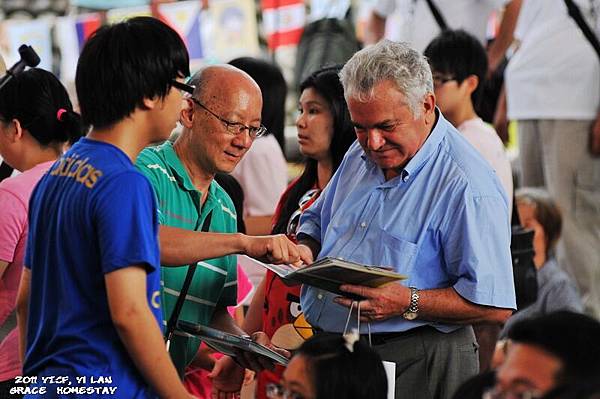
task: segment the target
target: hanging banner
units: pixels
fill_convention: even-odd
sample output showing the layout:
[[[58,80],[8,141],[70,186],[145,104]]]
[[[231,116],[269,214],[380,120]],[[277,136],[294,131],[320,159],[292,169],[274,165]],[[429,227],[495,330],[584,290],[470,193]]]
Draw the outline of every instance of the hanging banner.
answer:
[[[106,18],[109,24],[117,23],[127,19],[139,16],[152,16],[151,6],[140,6],[138,7],[133,7],[112,9],[107,11]]]
[[[302,34],[306,20],[306,12],[304,0],[261,0],[264,30],[266,35],[269,49],[274,50],[281,46],[297,45]]]
[[[1,50],[7,66],[9,67],[21,59],[17,49],[23,44],[31,45],[34,49],[40,58],[40,64],[36,67],[51,71],[53,60],[52,51],[51,34],[50,30],[53,22],[53,18],[41,18],[33,20],[6,20],[2,22],[2,35],[0,41],[3,45]]]
[[[211,0],[208,8],[201,16],[201,27],[206,61],[210,63],[217,62],[227,62],[234,58],[242,56],[258,56],[260,52],[258,41],[258,33],[254,0]]]
[[[203,52],[200,25],[200,18],[202,5],[200,1],[182,1],[180,2],[159,4],[157,8],[158,17],[178,32],[186,44],[188,51],[191,60],[200,59],[203,57]]]

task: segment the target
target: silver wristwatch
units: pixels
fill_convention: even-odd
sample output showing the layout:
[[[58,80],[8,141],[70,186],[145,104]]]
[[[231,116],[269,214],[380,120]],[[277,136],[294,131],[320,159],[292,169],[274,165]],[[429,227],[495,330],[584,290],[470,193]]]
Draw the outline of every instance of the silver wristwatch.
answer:
[[[418,314],[418,303],[420,298],[418,289],[414,287],[410,287],[411,294],[410,297],[410,303],[406,311],[402,315],[403,318],[407,320],[413,320],[417,318]]]

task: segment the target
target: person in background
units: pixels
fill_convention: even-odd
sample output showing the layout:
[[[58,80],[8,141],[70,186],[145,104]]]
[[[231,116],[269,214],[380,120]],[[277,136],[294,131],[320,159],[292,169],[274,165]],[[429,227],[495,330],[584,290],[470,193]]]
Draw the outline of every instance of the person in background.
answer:
[[[497,370],[495,385],[483,395],[483,399],[518,398],[536,398],[541,397],[562,386],[578,387],[583,393],[585,387],[597,387],[600,371],[600,323],[595,319],[583,314],[566,311],[558,311],[518,321],[508,332],[510,343],[506,359]]]
[[[77,389],[88,388],[92,377],[107,377],[94,385],[102,396],[116,398],[190,398],[180,380],[164,346],[160,297],[158,229],[158,211],[152,187],[147,179],[135,169],[134,162],[140,151],[151,143],[166,140],[176,124],[182,104],[182,96],[176,87],[189,73],[189,58],[183,41],[175,31],[159,20],[147,17],[136,17],[117,24],[104,26],[95,31],[86,42],[78,61],[75,81],[83,123],[92,126],[91,131],[57,160],[36,186],[30,199],[28,240],[17,302],[17,313],[24,375],[37,377],[29,397],[54,398],[77,394]],[[49,383],[40,377],[62,376],[68,379]]]
[[[491,125],[487,124],[476,114],[474,106],[480,99],[487,70],[487,56],[485,50],[477,38],[463,30],[448,30],[439,34],[427,47],[424,52],[432,71],[437,106],[444,115],[490,164],[498,176],[507,195],[509,203],[509,215],[512,209],[513,183],[511,167],[502,142]],[[479,345],[480,370],[486,370],[489,366],[501,326],[497,324],[475,324],[474,329]]]
[[[288,183],[287,164],[283,151],[284,145],[284,133],[285,103],[287,92],[287,86],[281,71],[276,65],[259,59],[247,57],[233,59],[229,64],[241,69],[250,75],[261,89],[263,101],[261,116],[262,123],[267,129],[267,133],[254,141],[250,149],[232,172],[242,187],[245,196],[244,213],[247,234],[254,235],[266,235],[271,231],[271,221],[278,200]]]
[[[385,40],[357,52],[343,67],[340,76],[357,140],[349,149],[333,177],[314,204],[302,214],[298,232],[299,250],[314,259],[332,256],[367,265],[392,267],[395,272],[409,276],[406,280],[373,288],[357,285],[341,285],[341,290],[361,296],[361,333],[371,333],[374,348],[384,360],[396,363],[395,397],[400,398],[449,398],[460,383],[479,371],[477,345],[471,324],[480,322],[503,323],[516,307],[511,263],[508,200],[493,169],[443,116],[436,107],[432,75],[425,57],[405,44]],[[313,328],[336,333],[343,332],[349,316],[357,301],[304,285],[301,294],[301,307]]]
[[[432,70],[434,89],[437,105],[442,113],[479,152],[490,164],[498,176],[510,202],[509,213],[512,208],[513,183],[511,167],[502,142],[491,125],[487,124],[476,114],[474,106],[480,99],[482,86],[488,69],[486,52],[482,45],[474,36],[463,30],[449,30],[441,33],[428,45],[424,52]]]
[[[512,315],[506,323],[501,334],[503,338],[507,336],[513,325],[519,321],[561,310],[566,310],[574,312],[583,312],[584,308],[578,291],[570,276],[558,264],[555,256],[556,246],[561,234],[562,224],[561,212],[556,203],[545,189],[538,188],[519,188],[516,193],[516,204],[523,227],[534,230],[533,246],[535,253],[533,260],[537,270],[538,292],[537,300],[532,304]]]
[[[385,37],[391,40],[407,42],[418,51],[422,51],[432,39],[442,31],[427,1],[423,0],[376,0],[368,21],[366,29],[366,44],[374,44]],[[464,29],[476,37],[482,45],[486,45],[486,37],[488,22],[491,13],[500,9],[506,5],[508,10],[514,0],[432,0],[437,9],[447,25],[447,29]]]
[[[267,387],[267,398],[272,399],[297,398],[310,399],[329,399],[333,398],[356,399],[387,399],[387,378],[380,356],[365,342],[359,339],[359,333],[355,332],[342,336],[338,335],[318,334],[310,338],[301,345],[295,353],[284,372],[280,383],[270,383]]]
[[[519,151],[520,184],[525,187],[545,187],[562,211],[563,232],[556,251],[557,263],[573,276],[581,293],[586,312],[596,318],[600,316],[600,205],[600,115],[600,64],[598,56],[568,11],[564,0],[524,0],[514,32],[518,45],[505,70],[506,110],[508,119],[516,122]],[[598,24],[599,0],[579,1],[572,3],[579,7],[584,19],[593,30]]]
[[[339,76],[340,66],[321,69],[313,73],[300,85],[299,114],[296,121],[300,151],[306,158],[306,163],[303,173],[289,185],[279,202],[273,221],[273,234],[283,233],[294,241],[301,212],[307,208],[314,202],[337,169],[349,147],[355,139]],[[244,325],[248,331],[264,330],[271,338],[274,344],[289,350],[295,349],[312,334],[312,330],[306,322],[300,307],[300,285],[289,286],[269,270],[255,293]],[[275,372],[266,370],[259,374],[257,389],[257,398],[264,398],[266,383],[279,381],[283,368],[277,365]]]
[[[12,79],[0,92],[0,153],[8,165],[23,173],[0,182],[0,385],[0,398],[9,397],[9,390],[14,384],[16,376],[22,375],[22,366],[19,358],[17,321],[15,306],[19,282],[21,277],[28,230],[27,214],[31,193],[39,180],[62,153],[65,144],[74,142],[83,134],[79,115],[74,111],[66,89],[54,75],[44,70],[35,68],[21,73]]]

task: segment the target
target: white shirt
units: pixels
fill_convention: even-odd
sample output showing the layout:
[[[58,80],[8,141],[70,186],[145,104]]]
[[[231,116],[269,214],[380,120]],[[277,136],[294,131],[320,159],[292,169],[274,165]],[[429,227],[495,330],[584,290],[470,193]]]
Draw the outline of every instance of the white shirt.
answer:
[[[600,63],[597,55],[575,22],[568,14],[563,0],[524,0],[515,31],[515,38],[520,41],[520,46],[510,61],[505,74],[508,114],[509,119],[563,119],[590,120],[595,118],[600,98]],[[591,17],[591,3],[598,9],[600,1],[575,0],[591,26],[596,26]]]
[[[270,134],[264,137],[257,138],[231,174],[237,179],[244,192],[244,216],[262,216],[273,215],[280,197],[287,187],[287,163],[280,147],[275,137]]]
[[[391,40],[408,42],[415,49],[422,52],[427,46],[440,32],[439,26],[432,14],[426,0],[377,0],[373,10],[377,14],[386,18],[386,38]],[[433,0],[450,29],[464,29],[479,39],[481,43],[485,45],[488,20],[491,12],[502,7],[509,0]]]
[[[502,186],[506,192],[509,200],[509,212],[512,208],[513,186],[513,180],[510,162],[507,156],[504,146],[497,133],[491,125],[487,124],[480,118],[474,118],[464,122],[457,128],[470,144],[477,149],[484,159],[492,166],[500,180]]]

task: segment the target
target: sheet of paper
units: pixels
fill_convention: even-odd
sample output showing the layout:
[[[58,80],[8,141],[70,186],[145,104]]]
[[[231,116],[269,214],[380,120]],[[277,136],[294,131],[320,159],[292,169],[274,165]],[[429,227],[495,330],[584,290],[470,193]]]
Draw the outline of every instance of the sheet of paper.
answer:
[[[386,361],[382,361],[385,370],[388,383],[388,392],[387,399],[394,399],[395,397],[395,374],[396,364],[392,362]]]

